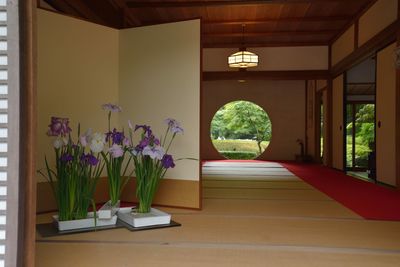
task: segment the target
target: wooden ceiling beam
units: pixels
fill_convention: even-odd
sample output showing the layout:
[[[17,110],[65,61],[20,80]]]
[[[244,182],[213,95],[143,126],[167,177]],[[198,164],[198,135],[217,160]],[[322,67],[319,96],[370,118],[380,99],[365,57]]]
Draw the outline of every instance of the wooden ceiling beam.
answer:
[[[244,36],[245,37],[256,37],[277,36],[294,36],[315,35],[335,35],[337,32],[337,30],[317,30],[315,31],[280,31],[258,32],[246,32],[244,33],[240,32],[230,33],[226,32],[218,33],[210,33],[204,32],[202,33],[204,37],[221,38],[225,38],[240,37]]]
[[[81,6],[86,5],[86,6],[91,12],[99,17],[104,21],[110,26],[116,28],[121,28],[122,26],[121,13],[120,9],[116,8],[113,4],[108,1],[95,1],[95,4],[88,3],[91,1],[81,0],[79,1],[82,2]]]
[[[202,76],[204,81],[227,80],[317,80],[321,79],[324,80],[330,78],[329,71],[325,70],[312,70],[308,71],[215,71],[217,72],[207,71],[203,72]]]
[[[249,5],[272,4],[278,4],[301,3],[306,3],[310,4],[315,3],[340,2],[348,2],[348,0],[232,0],[228,1],[218,0],[191,1],[155,1],[131,0],[127,2],[127,6],[131,8],[168,8],[191,7],[218,6],[237,5]],[[362,0],[351,0],[360,2],[364,0]]]
[[[202,22],[206,25],[212,25],[216,24],[223,25],[243,25],[241,24],[250,25],[256,25],[269,23],[282,22],[295,22],[293,23],[302,22],[346,22],[352,18],[349,16],[324,16],[322,17],[300,17],[274,18],[259,20],[236,20],[216,21],[218,20],[212,21],[212,20]]]
[[[50,0],[44,0],[45,2],[58,11],[63,13],[71,15],[75,17],[81,17],[87,19],[88,19],[86,14],[85,14],[81,11],[79,9],[73,8],[70,4],[65,2],[66,1]]]
[[[141,26],[142,24],[135,16],[132,11],[128,7],[125,0],[110,0],[113,4],[120,8],[121,12],[122,19],[122,23],[124,28],[126,27],[137,26]]]
[[[245,45],[247,48],[252,47],[278,47],[309,46],[326,46],[330,45],[328,40],[326,41],[320,41],[298,42],[295,41],[291,42],[275,42],[277,41],[271,42],[259,42],[247,43],[247,41]],[[234,48],[238,49],[238,48],[243,46],[243,44],[239,42],[233,43],[227,43],[213,42],[211,43],[203,42],[202,48]]]
[[[60,12],[83,18],[93,22],[117,28],[121,28],[121,21],[120,16],[118,12],[110,2],[106,1],[100,1],[96,2],[96,5],[92,5],[88,6],[88,3],[82,0],[46,0],[44,1],[53,7]]]

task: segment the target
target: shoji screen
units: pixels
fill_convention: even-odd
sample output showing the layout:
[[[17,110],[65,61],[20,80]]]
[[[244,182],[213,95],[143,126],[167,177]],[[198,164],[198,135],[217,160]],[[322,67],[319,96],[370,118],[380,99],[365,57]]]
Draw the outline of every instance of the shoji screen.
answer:
[[[376,132],[377,174],[377,180],[391,185],[396,185],[396,176],[395,145],[395,128],[396,116],[395,112],[396,82],[396,72],[394,62],[393,52],[395,48],[395,44],[393,44],[379,52],[377,56],[377,77],[376,100],[376,119],[377,123]]]

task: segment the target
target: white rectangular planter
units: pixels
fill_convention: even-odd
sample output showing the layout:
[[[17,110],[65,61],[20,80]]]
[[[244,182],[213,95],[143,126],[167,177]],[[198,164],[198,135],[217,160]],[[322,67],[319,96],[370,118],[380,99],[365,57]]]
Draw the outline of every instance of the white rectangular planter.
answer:
[[[110,219],[116,214],[119,209],[120,205],[120,201],[118,201],[116,205],[112,206],[111,204],[111,200],[110,200],[104,204],[97,212],[98,218],[101,219]]]
[[[74,220],[64,221],[59,221],[58,219],[58,215],[54,215],[53,218],[54,222],[57,226],[59,231],[76,230],[78,229],[91,228],[95,227],[94,213],[93,212],[89,212],[87,218],[85,219]],[[103,220],[97,219],[96,222],[96,227],[107,226],[115,225],[117,221],[117,217],[115,214],[111,219]]]
[[[142,227],[158,225],[163,225],[170,224],[171,219],[171,215],[162,211],[152,208],[149,213],[137,213],[133,211],[131,207],[127,208],[120,208],[117,214],[118,218],[124,222],[134,227]]]

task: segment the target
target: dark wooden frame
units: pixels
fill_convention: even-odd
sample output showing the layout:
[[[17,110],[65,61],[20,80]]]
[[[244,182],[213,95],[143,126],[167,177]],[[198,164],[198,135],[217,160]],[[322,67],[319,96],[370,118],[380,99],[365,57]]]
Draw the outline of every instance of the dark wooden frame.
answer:
[[[395,145],[396,153],[396,175],[397,179],[396,181],[397,185],[397,189],[400,190],[400,120],[398,117],[396,120],[395,131],[397,132],[395,133],[396,139],[397,141]],[[396,97],[395,101],[396,105],[396,115],[400,114],[400,69],[398,68],[397,67],[396,74]],[[398,29],[396,35],[396,39],[397,47],[399,47],[400,45],[400,29]],[[400,0],[398,0],[398,19],[400,19]]]
[[[19,1],[20,41],[20,77],[21,95],[20,102],[20,128],[25,130],[20,134],[20,177],[23,177],[20,182],[19,187],[19,230],[18,259],[17,266],[34,266],[35,262],[35,246],[36,204],[36,173],[35,169],[36,123],[37,119],[36,108],[36,48],[36,1]]]
[[[203,72],[203,81],[226,80],[324,80],[329,79],[330,75],[328,70],[312,70],[308,71],[207,71]]]

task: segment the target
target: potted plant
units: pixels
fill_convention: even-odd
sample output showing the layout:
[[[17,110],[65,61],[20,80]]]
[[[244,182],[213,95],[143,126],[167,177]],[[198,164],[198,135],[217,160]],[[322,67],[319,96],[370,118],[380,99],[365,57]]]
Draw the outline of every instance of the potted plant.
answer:
[[[127,174],[128,167],[131,160],[131,154],[128,152],[131,146],[131,140],[125,136],[123,131],[119,131],[115,128],[111,129],[111,119],[112,113],[117,113],[122,111],[120,106],[109,103],[102,105],[103,109],[108,112],[108,131],[105,135],[105,143],[106,149],[101,154],[106,166],[109,188],[109,194],[110,200],[101,207],[99,211],[99,218],[110,218],[119,210],[121,193],[123,189],[129,180],[132,173]]]
[[[167,129],[165,135],[161,140],[155,137],[150,127],[146,125],[136,125],[134,129],[129,121],[130,135],[131,141],[133,133],[141,129],[142,131],[140,140],[138,144],[130,150],[133,159],[136,178],[136,196],[138,200],[138,206],[133,209],[129,208],[122,209],[117,213],[120,219],[136,227],[170,223],[171,216],[161,211],[151,208],[152,203],[160,182],[169,168],[173,168],[175,165],[172,155],[168,154],[170,148],[177,134],[183,133],[183,129],[177,121],[173,119],[166,119]]]
[[[52,117],[47,135],[54,137],[53,143],[55,155],[55,166],[51,167],[46,156],[45,159],[46,170],[39,170],[38,173],[45,177],[49,181],[57,203],[58,209],[58,215],[53,217],[60,231],[97,226],[101,226],[115,224],[117,218],[112,218],[112,220],[100,221],[96,219],[95,205],[93,197],[97,182],[100,176],[104,166],[100,159],[99,152],[104,148],[95,145],[98,138],[102,136],[97,133],[93,134],[89,131],[75,143],[71,137],[71,129],[69,126],[69,119],[65,118]],[[94,212],[88,213],[88,207],[92,204]],[[78,125],[78,137],[80,131]]]

